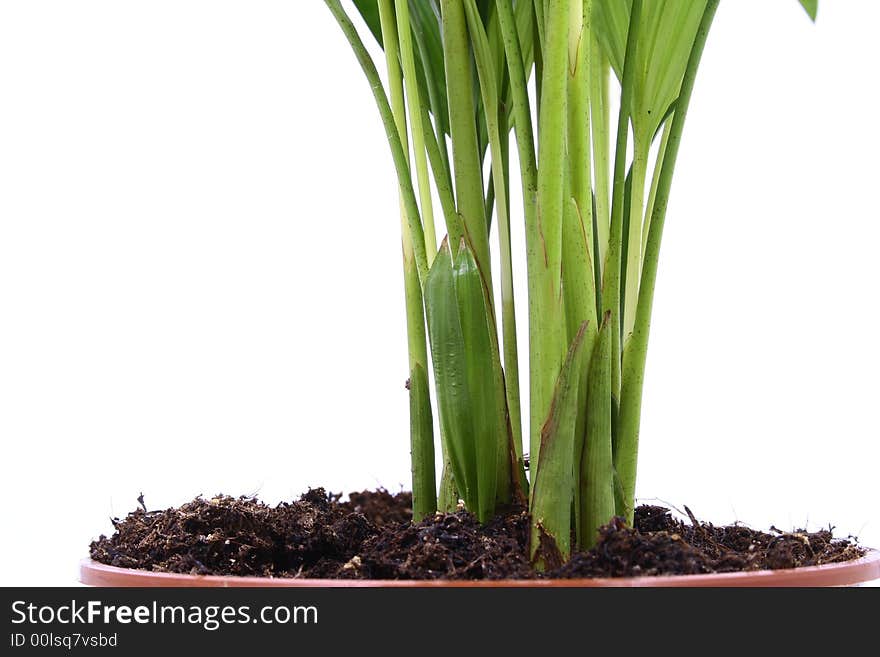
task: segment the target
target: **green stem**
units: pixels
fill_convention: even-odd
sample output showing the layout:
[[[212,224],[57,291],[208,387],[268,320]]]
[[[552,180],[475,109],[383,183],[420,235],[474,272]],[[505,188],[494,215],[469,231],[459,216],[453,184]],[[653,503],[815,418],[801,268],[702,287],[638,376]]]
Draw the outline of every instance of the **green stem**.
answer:
[[[527,234],[535,234],[537,225],[536,207],[537,187],[537,171],[534,139],[527,85],[527,80],[515,15],[510,0],[497,0],[498,18],[505,50],[513,105],[512,111],[519,157],[524,214]],[[534,343],[534,332],[538,324],[537,307],[532,301],[537,293],[535,280],[529,277],[528,281],[530,345]],[[532,263],[539,258],[538,245],[535,240],[529,240],[526,245],[528,262]],[[517,442],[517,455],[522,460],[522,442],[521,437]],[[530,357],[530,380],[533,380],[533,361]]]
[[[592,33],[591,26],[592,0],[571,3],[569,46],[567,146],[571,193],[578,212],[585,250],[587,275],[593,278],[593,257],[592,250],[594,241],[592,203],[592,187],[590,125],[590,68],[588,58]],[[595,287],[591,284],[590,303],[593,307],[592,324],[595,331]]]
[[[654,167],[648,199],[645,209],[644,219],[642,233],[642,243],[641,250],[643,263],[650,226],[650,220],[655,203],[659,180],[662,169],[665,153],[667,148],[672,121],[672,117],[668,117],[665,123]]]
[[[443,49],[445,60],[451,138],[458,214],[462,217],[463,228],[472,247],[479,267],[484,273],[488,287],[492,290],[491,281],[488,236],[482,185],[482,176],[475,120],[474,89],[471,55],[464,8],[462,0],[441,0]],[[462,236],[450,233],[450,244],[458,245]]]
[[[547,5],[544,68],[539,117],[539,162],[538,167],[536,225],[527,226],[526,236],[528,247],[528,276],[536,282],[535,294],[530,296],[529,301],[536,324],[529,332],[535,339],[530,342],[531,385],[530,404],[530,456],[533,469],[540,463],[541,429],[549,415],[555,386],[566,351],[565,329],[562,302],[562,231],[564,215],[564,181],[566,146],[569,6],[571,0],[549,0]]]
[[[446,225],[448,233],[462,235],[463,231],[460,217],[457,212],[453,195],[451,175],[442,156],[444,149],[440,147],[433,132],[429,127],[430,123],[427,108],[422,108],[423,118],[422,124],[425,128],[425,145],[432,171],[435,185]]]
[[[410,438],[413,508],[413,520],[417,522],[437,511],[437,496],[432,411],[427,366],[426,334],[421,285],[415,264],[408,251],[404,236],[404,276],[410,374],[408,384],[410,400]]]
[[[622,85],[621,98],[618,119],[614,168],[609,243],[605,268],[602,294],[603,314],[611,312],[610,320],[612,329],[612,399],[619,399],[621,383],[621,319],[620,314],[624,211],[624,192],[626,177],[626,163],[630,112],[635,76],[633,68],[643,0],[633,0],[627,37]]]
[[[593,0],[572,3],[569,30],[568,109],[568,189],[566,193],[566,212],[564,220],[562,243],[563,289],[569,341],[584,322],[588,322],[588,335],[596,333],[596,291],[593,267],[593,211],[590,157],[590,70],[587,58],[591,38],[590,21]],[[592,346],[588,344],[587,353],[592,353]]]
[[[641,269],[642,235],[645,184],[647,174],[650,140],[645,138],[639,130],[633,130],[633,153],[631,191],[626,256],[624,265],[625,285],[623,292],[624,321],[623,328],[623,349],[635,323],[636,307]]]
[[[515,16],[510,0],[497,0],[498,15],[507,61],[513,104],[513,117],[519,158],[524,200],[524,211],[527,223],[534,220],[534,197],[537,192],[537,170],[533,129],[531,115],[531,107],[528,95],[527,78]]]
[[[494,171],[491,167],[491,160],[488,183],[486,188],[485,201],[484,200],[485,215],[487,219],[487,229],[491,235],[491,227],[493,219],[493,213],[495,205],[495,194],[496,186],[494,180]]]
[[[378,0],[379,11],[386,65],[387,76],[389,81],[389,91],[391,106],[395,122],[401,142],[404,146],[404,154],[409,165],[409,156],[404,87],[404,80],[400,64],[400,55],[395,17],[393,6],[393,0]]]
[[[507,202],[508,196],[505,184],[506,176],[505,172],[506,148],[501,136],[497,79],[490,53],[489,40],[483,28],[475,0],[465,0],[466,15],[471,36],[485,114],[491,159],[491,180],[494,192],[493,197],[497,215],[501,266],[501,305],[506,398],[514,446],[520,445],[516,455],[518,460],[522,458],[521,449],[522,442],[519,391],[518,357],[510,234],[510,222]],[[507,134],[505,125],[504,137],[506,142]]]
[[[421,215],[424,227],[425,246],[429,267],[437,252],[436,235],[430,182],[426,157],[425,135],[422,123],[423,114],[411,33],[408,0],[395,0],[397,24],[397,31],[400,47],[400,55],[404,73],[403,77],[410,120],[413,151],[421,205]],[[386,0],[379,4],[387,4]],[[389,45],[386,43],[386,53]]]
[[[590,131],[590,69],[588,60],[591,31],[592,0],[579,1],[570,5],[568,90],[566,210],[563,229],[563,291],[568,340],[572,340],[582,325],[586,325],[584,336],[584,349],[589,361],[598,330],[597,317],[596,283],[593,256],[594,234],[593,230]],[[577,462],[584,447],[585,428],[587,423],[587,366],[582,369],[582,380],[579,385],[577,415],[575,425],[575,458]],[[576,484],[574,497],[576,516],[580,517],[582,486]]]
[[[510,230],[510,222],[504,188],[504,174],[496,171],[494,177],[496,181],[496,206],[497,210],[501,264],[501,302],[505,381],[509,415],[516,456],[521,464],[522,456],[522,421],[521,416],[517,337]],[[494,154],[492,168],[502,168],[503,164],[496,165]]]
[[[609,244],[610,224],[610,122],[609,87],[610,73],[610,63],[595,36],[591,41],[591,71],[590,78],[591,92],[590,96],[593,157],[595,181],[596,229],[598,246],[597,267],[599,271],[597,286],[600,282]]]
[[[503,174],[505,217],[503,224],[499,219],[499,238],[502,262],[502,320],[505,374],[505,381],[512,440],[517,472],[522,483],[525,479],[523,452],[522,418],[519,367],[519,358],[512,264],[512,255],[509,210],[510,189],[509,184],[509,133],[504,133],[502,139],[503,161]]]
[[[413,516],[416,521],[436,511],[436,486],[434,466],[433,426],[427,372],[428,367],[424,310],[421,283],[414,257],[414,242],[407,218],[408,213],[401,190],[401,221],[409,363],[410,420],[411,464],[413,483]],[[379,5],[391,97],[391,106],[401,143],[406,143],[406,115],[405,111],[402,74],[399,62],[394,14],[390,0],[380,0]]]
[[[406,212],[406,221],[411,235],[415,261],[420,281],[424,281],[428,270],[422,226],[417,202],[406,155],[397,125],[396,119],[376,68],[356,29],[338,0],[324,0],[336,20],[349,43],[370,85],[384,127],[394,163]]]
[[[545,27],[545,15],[544,0],[533,0],[535,24],[536,31],[538,36],[538,45],[541,52],[545,52],[545,36],[546,32]]]
[[[620,428],[615,456],[615,466],[621,481],[626,504],[626,518],[631,524],[633,515],[642,391],[652,308],[662,236],[673,175],[696,76],[711,24],[720,0],[709,0],[697,32],[682,82],[658,184],[646,247],[635,327],[624,358],[624,380],[620,409]]]

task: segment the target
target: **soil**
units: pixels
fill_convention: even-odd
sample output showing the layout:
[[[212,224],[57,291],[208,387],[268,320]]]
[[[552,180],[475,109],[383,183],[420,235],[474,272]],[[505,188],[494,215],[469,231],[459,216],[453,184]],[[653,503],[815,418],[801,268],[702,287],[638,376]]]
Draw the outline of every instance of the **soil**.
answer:
[[[311,490],[296,501],[271,507],[251,498],[219,495],[209,499],[198,498],[178,508],[148,512],[141,495],[140,507],[121,520],[113,519],[115,534],[92,542],[90,552],[94,560],[114,566],[169,572],[199,574],[356,579],[500,579],[610,577],[711,573],[800,567],[846,561],[865,554],[853,539],[834,539],[831,529],[814,532],[757,531],[740,524],[718,527],[697,520],[688,509],[689,523],[675,518],[668,508],[643,505],[636,510],[634,528],[616,519],[601,529],[598,544],[588,552],[574,554],[569,562],[547,573],[535,573],[528,559],[529,520],[526,511],[513,509],[484,526],[466,511],[436,516],[411,524],[410,493],[392,494],[385,490],[352,493],[346,501],[319,488]]]

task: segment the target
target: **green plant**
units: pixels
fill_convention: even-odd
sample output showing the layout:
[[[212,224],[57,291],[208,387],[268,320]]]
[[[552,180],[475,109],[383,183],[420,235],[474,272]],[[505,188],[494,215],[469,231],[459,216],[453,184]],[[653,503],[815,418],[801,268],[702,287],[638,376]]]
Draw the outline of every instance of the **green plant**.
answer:
[[[356,8],[384,50],[389,92],[340,0],[325,0],[351,45],[371,85],[390,144],[399,182],[410,367],[411,437],[415,518],[455,507],[459,499],[483,521],[490,519],[499,504],[528,501],[532,522],[531,555],[539,568],[569,558],[573,532],[581,549],[594,544],[599,526],[617,514],[632,523],[643,381],[660,245],[675,165],[699,63],[720,0],[353,0]],[[529,320],[528,429],[531,481],[525,475],[510,233],[510,132],[515,133],[525,230]],[[433,369],[444,471],[437,494],[429,368]],[[610,115],[612,72],[619,85],[619,111],[612,150]],[[437,195],[447,234],[437,250],[432,193]],[[492,272],[489,240],[493,217],[497,224],[500,270]],[[813,20],[818,0],[800,0]],[[500,307],[494,293],[493,277],[500,276]]]

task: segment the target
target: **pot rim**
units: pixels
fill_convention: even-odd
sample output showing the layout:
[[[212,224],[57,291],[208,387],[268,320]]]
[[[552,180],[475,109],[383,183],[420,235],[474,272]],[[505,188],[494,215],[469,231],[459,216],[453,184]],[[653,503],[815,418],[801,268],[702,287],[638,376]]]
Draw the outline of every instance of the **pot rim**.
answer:
[[[85,557],[80,564],[80,583],[100,587],[225,587],[290,588],[526,588],[641,587],[810,587],[847,586],[880,579],[880,550],[868,549],[864,557],[848,561],[789,569],[683,575],[607,578],[512,580],[353,580],[274,578],[243,576],[195,575],[150,571],[110,566]]]

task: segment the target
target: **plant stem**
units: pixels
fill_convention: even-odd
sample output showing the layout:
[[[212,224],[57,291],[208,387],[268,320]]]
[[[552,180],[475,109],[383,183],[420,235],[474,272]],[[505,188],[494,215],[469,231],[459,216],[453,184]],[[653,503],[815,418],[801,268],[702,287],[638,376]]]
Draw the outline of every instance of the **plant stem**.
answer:
[[[429,129],[434,138],[434,144],[437,148],[437,153],[443,166],[444,178],[451,181],[451,170],[445,137],[444,123],[448,118],[448,112],[441,98],[436,77],[430,64],[431,56],[426,44],[424,34],[417,27],[417,23],[413,22],[412,27],[416,37],[416,43],[423,66],[424,75],[431,111],[435,120],[433,127],[429,116],[422,121],[426,128],[426,140],[430,141],[427,135]],[[433,11],[430,7],[427,11]],[[427,108],[424,113],[427,115]],[[417,10],[420,5],[416,5]]]
[[[533,234],[537,225],[536,209],[537,187],[537,171],[534,139],[527,85],[526,75],[514,11],[510,0],[497,0],[498,18],[505,50],[513,105],[513,117],[519,158],[525,222],[527,234]],[[534,343],[534,332],[538,322],[536,305],[532,301],[537,293],[535,280],[529,275],[528,281],[530,345]],[[537,240],[527,240],[527,262],[532,263],[540,257]],[[522,440],[520,436],[516,444],[518,457],[522,463]],[[530,380],[534,380],[532,375],[534,362],[530,357]],[[533,428],[529,427],[531,436]]]
[[[568,156],[566,171],[565,211],[562,239],[562,286],[568,340],[572,340],[581,326],[585,326],[583,341],[587,363],[592,355],[598,330],[596,292],[596,274],[594,264],[594,245],[592,183],[590,144],[590,79],[589,52],[592,39],[592,0],[571,3],[569,25],[568,104],[567,136]],[[584,365],[580,376],[574,446],[575,472],[583,450],[589,411],[586,404],[588,367]],[[581,512],[581,498],[585,492],[580,476],[575,476],[574,505],[577,527]]]
[[[519,445],[518,458],[522,457],[521,450],[522,440],[518,357],[509,216],[505,169],[506,149],[501,135],[497,77],[493,62],[490,56],[489,40],[483,29],[475,0],[464,0],[485,112],[491,160],[491,181],[494,191],[493,197],[497,215],[501,268],[501,304],[504,362],[506,395],[514,445]],[[507,140],[506,125],[503,138]]]
[[[418,269],[415,265],[413,236],[407,220],[407,208],[401,200],[401,221],[409,363],[409,370],[411,466],[413,481],[413,520],[418,520],[436,511],[436,486],[434,466],[433,426],[427,372],[428,367],[424,310],[421,284]],[[398,57],[396,28],[391,0],[380,0],[379,5],[391,97],[391,105],[401,143],[406,143],[406,117],[404,101],[402,74]]]
[[[632,523],[633,514],[642,390],[659,254],[672,180],[688,110],[700,61],[719,0],[709,0],[699,26],[683,78],[660,174],[645,253],[635,327],[624,357],[624,383],[621,395],[619,436],[615,456],[615,466],[621,481],[627,506],[625,512],[627,521]]]
[[[545,27],[545,19],[544,0],[533,0],[535,25],[536,31],[538,38],[538,49],[541,53],[545,52],[545,36],[546,32]]]
[[[535,295],[530,294],[529,303],[533,307],[530,317],[536,319],[536,326],[530,328],[530,361],[531,383],[530,406],[530,457],[534,468],[540,463],[541,429],[549,414],[557,379],[566,351],[565,329],[562,302],[562,230],[564,214],[564,184],[567,112],[567,87],[569,8],[570,0],[551,0],[547,3],[544,68],[539,117],[539,163],[538,167],[536,225],[527,225],[526,240],[533,248],[528,248],[528,277],[535,280]]]
[[[522,466],[522,426],[516,320],[513,279],[510,233],[510,222],[505,202],[498,202],[498,192],[496,192],[496,203],[499,215],[499,237],[502,266],[501,276],[502,320],[505,384],[512,435],[517,459]],[[503,217],[501,206],[504,206]]]
[[[571,192],[580,221],[585,259],[586,270],[583,276],[593,279],[593,256],[592,252],[594,240],[592,204],[592,187],[590,125],[590,68],[588,58],[592,35],[591,26],[592,0],[581,0],[571,4],[571,13],[569,39],[568,102],[567,134],[568,158]],[[589,303],[593,308],[591,325],[595,331],[595,280],[589,280]],[[569,331],[570,338],[575,332]]]
[[[403,78],[406,91],[406,99],[409,111],[409,119],[412,129],[411,133],[414,159],[421,205],[421,217],[423,222],[425,246],[429,267],[437,253],[437,246],[430,184],[426,156],[425,135],[422,123],[422,107],[411,34],[408,0],[395,0],[397,24],[397,34],[400,46],[400,55],[404,73]],[[382,0],[382,4],[387,4],[386,0]]]
[[[430,128],[430,122],[427,109],[422,107],[423,117],[422,124],[425,128],[425,144],[436,188],[448,233],[462,235],[463,231],[460,217],[457,212],[453,195],[451,174],[447,168],[442,154],[445,149],[440,147],[433,132]]]
[[[401,70],[400,55],[393,4],[393,0],[378,0],[383,41],[385,56],[391,106],[399,136],[402,143],[406,159],[409,165],[409,156],[403,74]]]
[[[571,341],[582,326],[586,326],[583,339],[587,363],[592,353],[598,329],[597,320],[596,285],[593,255],[594,236],[592,211],[590,133],[590,69],[588,60],[591,29],[592,0],[586,0],[570,4],[567,128],[566,211],[564,216],[562,258],[564,308],[567,330],[567,340]],[[577,464],[583,451],[588,408],[586,404],[588,366],[582,368],[577,397],[577,415],[575,425],[574,459]],[[574,506],[576,516],[580,515],[582,487],[575,477]]]
[[[397,125],[396,119],[376,68],[356,29],[338,0],[324,0],[336,20],[349,43],[370,85],[384,127],[394,163],[406,211],[406,223],[413,238],[412,242],[415,261],[420,281],[424,281],[428,271],[423,231],[407,158]]]
[[[474,256],[491,289],[491,279],[488,236],[482,185],[482,176],[475,120],[474,85],[471,56],[465,14],[462,0],[441,0],[443,49],[445,58],[450,127],[452,142],[454,177],[458,212],[462,219],[463,228],[474,251]],[[450,244],[457,248],[462,236],[450,233]]]
[[[505,49],[513,103],[513,118],[520,165],[521,180],[523,189],[524,211],[527,224],[535,221],[535,196],[537,192],[537,170],[534,138],[527,84],[527,79],[515,15],[510,0],[497,0],[498,16]]]
[[[618,119],[612,195],[611,217],[607,258],[604,270],[603,291],[602,295],[603,315],[609,311],[612,330],[612,399],[619,399],[621,384],[621,329],[622,321],[620,316],[624,210],[624,190],[626,178],[626,162],[630,112],[635,76],[633,69],[642,5],[642,0],[633,0],[627,37],[622,83],[621,100]]]
[[[505,172],[507,131],[505,125],[504,142],[501,136],[498,80],[487,35],[483,27],[475,0],[464,0],[467,21],[472,43],[485,115],[491,158],[491,182],[494,192],[493,197],[497,215],[501,268],[501,299],[505,390],[508,413],[514,446],[522,444],[519,390],[518,357],[510,234],[510,223],[505,182],[507,177]],[[499,461],[503,472],[498,478],[502,482],[511,471],[509,458],[504,458]],[[509,456],[509,445],[505,445],[504,456]],[[517,460],[521,458],[521,452],[516,452]]]
[[[655,164],[647,203],[645,209],[644,219],[642,231],[642,245],[641,249],[642,257],[642,262],[644,262],[644,255],[650,228],[650,219],[654,208],[659,180],[662,169],[665,153],[667,148],[672,120],[671,115],[665,122]]]
[[[410,373],[409,384],[410,406],[410,437],[413,513],[413,519],[416,523],[423,518],[433,514],[437,509],[437,493],[435,469],[435,455],[433,435],[433,419],[428,375],[424,365],[419,361],[425,354],[419,353],[424,349],[425,331],[421,307],[415,306],[422,303],[422,296],[420,284],[413,262],[405,260],[405,279],[408,333],[410,334]],[[418,342],[421,338],[421,349]]]
[[[608,249],[610,226],[610,170],[609,160],[610,138],[610,117],[609,94],[610,64],[595,36],[591,41],[591,69],[590,78],[591,92],[590,96],[593,158],[594,165],[596,217],[595,215],[597,249],[596,266],[599,272],[597,279],[597,288],[601,287],[602,275]]]
[[[624,267],[625,286],[623,292],[624,323],[622,335],[624,349],[635,323],[635,319],[641,268],[642,238],[644,195],[648,163],[650,140],[645,138],[638,130],[633,130],[633,156],[630,202],[626,256]]]

